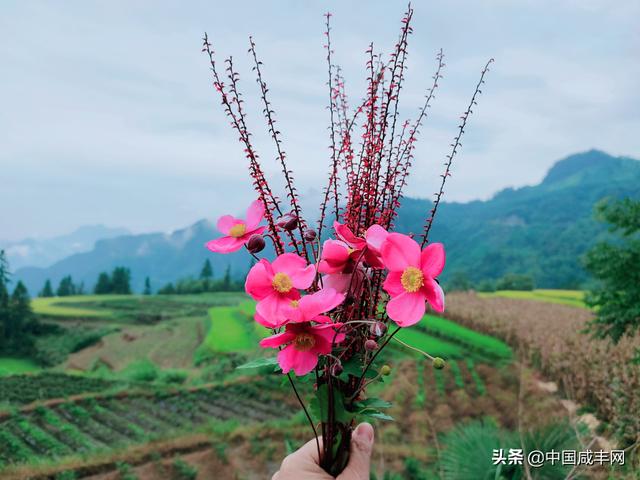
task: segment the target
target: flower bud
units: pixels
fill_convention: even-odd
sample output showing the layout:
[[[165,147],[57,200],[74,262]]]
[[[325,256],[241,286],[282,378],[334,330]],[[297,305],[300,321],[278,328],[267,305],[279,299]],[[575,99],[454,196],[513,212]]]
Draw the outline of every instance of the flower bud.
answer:
[[[442,369],[444,368],[446,364],[445,360],[440,357],[436,357],[432,360],[432,364],[435,369]]]
[[[380,370],[380,374],[384,376],[386,376],[390,375],[391,371],[391,367],[388,365],[383,365]]]
[[[376,322],[370,326],[370,332],[373,336],[377,337],[381,337],[386,333],[387,329],[387,327],[385,323],[378,321]]]
[[[258,234],[253,234],[246,243],[246,247],[249,252],[253,254],[257,253],[261,251],[265,248],[265,241],[262,235]]]
[[[291,231],[297,228],[298,224],[298,218],[295,214],[291,213],[286,213],[280,217],[277,221],[277,225],[287,231]]]
[[[332,365],[330,369],[331,375],[336,377],[340,375],[343,371],[343,367],[341,362],[336,360]]]
[[[304,239],[307,241],[312,242],[316,239],[317,235],[317,233],[315,230],[311,229],[307,229],[304,233]]]
[[[374,351],[378,349],[378,345],[376,341],[372,339],[368,339],[364,344],[365,350],[370,351]]]

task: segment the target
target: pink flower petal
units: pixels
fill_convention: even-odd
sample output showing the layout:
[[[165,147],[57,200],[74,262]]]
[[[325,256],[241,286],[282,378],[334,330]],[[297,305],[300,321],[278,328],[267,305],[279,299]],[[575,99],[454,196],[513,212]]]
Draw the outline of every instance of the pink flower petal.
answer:
[[[247,210],[246,216],[246,220],[247,230],[251,230],[255,229],[264,217],[265,209],[264,205],[262,201],[258,199],[251,203]]]
[[[351,230],[347,225],[341,224],[335,221],[333,225],[335,230],[338,237],[348,244],[353,247],[362,248],[364,245],[364,240],[355,236]]]
[[[246,278],[245,285],[245,291],[255,300],[261,300],[275,292],[272,285],[273,273],[271,270],[271,266],[267,260],[263,259],[251,268]]]
[[[261,325],[267,328],[272,329],[278,328],[282,326],[286,323],[286,320],[279,322],[274,322],[270,320],[268,320],[258,313],[256,312],[254,316],[255,321]]]
[[[213,252],[217,253],[221,253],[225,254],[234,252],[242,248],[244,244],[243,238],[237,238],[226,236],[220,238],[209,241],[206,245],[206,248]]]
[[[312,371],[318,363],[318,355],[310,351],[299,351],[295,349],[294,345],[289,345],[279,352],[278,359],[279,364],[285,374],[292,370],[293,370],[297,376],[302,376]]]
[[[406,235],[395,233],[391,233],[383,243],[381,249],[382,258],[385,265],[390,271],[404,271],[409,266],[420,268],[420,256],[421,254],[419,245],[412,239]]]
[[[325,288],[317,292],[309,295],[303,296],[299,302],[299,308],[301,315],[302,321],[310,321],[320,314],[325,313],[333,309],[339,305],[344,301],[345,295],[331,288]]]
[[[286,273],[291,279],[294,287],[298,289],[305,289],[309,287],[315,277],[315,265],[308,265],[305,259],[294,253],[285,253],[277,257],[272,264],[274,271]]]
[[[263,348],[276,348],[282,345],[286,344],[290,342],[295,338],[295,334],[288,332],[284,332],[279,334],[273,335],[264,339],[260,341],[259,345]]]
[[[224,215],[219,218],[216,225],[218,230],[225,235],[228,235],[231,228],[235,225],[240,223],[244,223],[243,221],[234,217],[230,215]]]
[[[378,252],[379,252],[383,243],[387,238],[389,234],[382,226],[375,224],[370,226],[365,233],[365,237],[368,247]]]
[[[402,285],[401,280],[402,272],[397,271],[393,271],[388,273],[383,285],[384,290],[390,295],[395,297],[395,296],[399,295],[405,291]]]
[[[425,284],[421,290],[423,292],[432,308],[436,311],[440,313],[444,312],[445,306],[445,300],[444,293],[442,289],[438,283],[434,280],[430,279],[425,279]]]
[[[390,318],[402,327],[407,327],[418,323],[424,315],[426,309],[424,296],[419,292],[413,293],[405,292],[395,297],[388,302],[386,310]]]
[[[350,256],[349,247],[344,241],[328,239],[324,242],[321,254],[321,261],[319,267],[319,273],[340,273],[343,269]]]
[[[316,339],[316,344],[313,350],[319,354],[327,354],[332,352],[332,344],[340,344],[347,336],[341,332],[336,333],[336,329],[342,326],[342,323],[335,323],[330,325],[326,324],[315,326],[309,329]]]
[[[441,273],[444,268],[445,262],[445,251],[442,243],[431,243],[421,252],[421,264],[420,268],[425,276],[431,278],[435,278]]]
[[[284,296],[272,291],[272,294],[259,301],[256,306],[256,313],[263,317],[266,322],[277,325],[281,325],[288,320],[289,307],[291,300],[299,299],[299,292],[296,290],[292,290],[288,295]]]
[[[267,227],[265,226],[260,226],[252,230],[247,231],[242,237],[243,241],[246,243],[249,239],[252,236],[256,234],[261,234],[265,231]]]
[[[282,272],[288,274],[289,276],[293,273],[299,270],[304,269],[307,265],[306,260],[300,256],[294,253],[285,253],[278,256],[272,263],[273,268],[275,272]]]
[[[325,288],[331,288],[341,293],[346,293],[347,290],[351,281],[351,274],[343,274],[338,273],[334,274],[330,274],[322,276],[322,283]]]

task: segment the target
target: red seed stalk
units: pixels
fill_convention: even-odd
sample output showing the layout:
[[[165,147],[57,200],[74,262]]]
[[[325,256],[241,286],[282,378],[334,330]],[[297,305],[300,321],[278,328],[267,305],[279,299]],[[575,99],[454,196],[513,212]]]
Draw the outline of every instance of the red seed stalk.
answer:
[[[375,51],[372,42],[366,50],[366,93],[354,110],[350,108],[342,70],[335,64],[331,33],[331,14],[325,14],[325,24],[329,125],[329,172],[317,220],[317,231],[311,230],[302,215],[299,198],[276,121],[253,38],[249,38],[249,53],[252,59],[267,128],[275,148],[275,157],[281,168],[290,211],[283,212],[279,199],[274,194],[266,178],[257,153],[251,141],[239,86],[239,79],[231,57],[225,61],[226,83],[220,78],[211,46],[205,33],[202,49],[209,57],[215,88],[220,95],[224,110],[244,149],[254,187],[265,209],[269,237],[273,242],[276,254],[281,256],[290,246],[302,259],[317,264],[327,232],[329,211],[333,212],[333,219],[349,228],[355,237],[362,239],[372,224],[390,229],[397,214],[414,158],[419,129],[426,118],[445,66],[442,50],[436,56],[437,66],[423,103],[414,122],[400,118],[399,100],[404,82],[413,9],[410,4],[401,22],[400,35],[388,59]],[[364,397],[370,371],[378,371],[376,378],[389,374],[374,363],[401,327],[390,329],[384,306],[388,298],[382,287],[386,274],[384,269],[372,266],[376,261],[365,256],[368,247],[351,250],[342,273],[348,280],[344,299],[340,305],[327,313],[335,324],[331,353],[321,355],[314,372],[318,394],[326,388],[323,407],[326,414],[320,421],[323,448],[316,439],[321,466],[334,477],[342,471],[348,461],[351,435],[358,403]],[[468,108],[462,116],[432,209],[426,219],[422,236],[422,247],[426,243],[451,170],[452,161],[461,146],[461,139],[492,59],[484,67]],[[257,234],[245,246],[253,256],[264,248],[264,239]],[[316,435],[316,426],[289,373],[290,384]],[[306,294],[322,290],[324,279],[317,273]],[[354,373],[352,365],[355,360],[360,369]],[[345,338],[336,344],[337,337],[343,333]],[[273,333],[282,333],[282,328],[276,328]]]

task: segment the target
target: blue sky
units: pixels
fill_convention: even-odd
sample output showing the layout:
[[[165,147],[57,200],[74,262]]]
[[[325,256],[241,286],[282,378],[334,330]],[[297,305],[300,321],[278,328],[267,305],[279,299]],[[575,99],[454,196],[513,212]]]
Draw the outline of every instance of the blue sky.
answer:
[[[364,50],[370,40],[387,53],[394,44],[405,2],[380,1],[302,2],[128,1],[2,2],[0,6],[0,161],[3,187],[0,191],[0,239],[61,234],[84,224],[123,226],[137,232],[174,229],[227,212],[240,212],[252,196],[240,145],[227,124],[211,85],[206,59],[200,52],[200,37],[206,29],[220,56],[233,54],[241,72],[251,124],[267,171],[277,177],[277,169],[261,118],[246,51],[248,34],[255,35],[279,124],[300,190],[311,198],[323,187],[328,158],[326,95],[322,13],[333,11],[335,59],[345,70],[348,91],[355,101],[364,88]],[[437,49],[445,49],[447,69],[430,117],[424,126],[407,195],[427,197],[433,191],[459,115],[464,109],[483,64],[490,56],[496,59],[447,190],[446,199],[460,201],[489,197],[503,187],[538,183],[555,159],[595,147],[614,154],[640,157],[639,106],[640,2],[593,0],[506,0],[466,1],[444,0],[415,3],[414,25],[402,114],[413,117],[433,73]]]

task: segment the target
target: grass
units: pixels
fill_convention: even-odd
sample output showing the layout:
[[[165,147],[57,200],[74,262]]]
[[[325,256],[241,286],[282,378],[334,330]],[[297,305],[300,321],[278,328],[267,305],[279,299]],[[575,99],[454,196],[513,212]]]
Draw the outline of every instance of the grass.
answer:
[[[510,359],[512,356],[512,350],[507,344],[494,337],[480,333],[460,325],[444,318],[431,315],[426,315],[417,326],[419,328],[430,334],[444,339],[454,343],[463,345],[477,351],[483,354],[502,359]]]
[[[582,308],[588,308],[584,301],[585,292],[578,290],[565,290],[543,289],[537,289],[532,291],[522,291],[504,290],[493,292],[478,293],[479,297],[500,297],[520,299],[534,300],[567,305]]]
[[[420,349],[433,356],[438,356],[445,359],[456,358],[460,358],[464,356],[465,352],[460,346],[450,342],[423,332],[416,328],[408,328],[400,330],[396,336],[402,341],[413,347]],[[408,352],[411,351],[396,343],[391,343]]]
[[[8,357],[0,357],[0,376],[33,372],[39,371],[40,367],[33,361],[29,359],[25,359]]]
[[[31,304],[34,313],[47,316],[68,317],[110,317],[112,312],[108,310],[82,307],[77,305],[83,303],[100,302],[111,299],[115,300],[132,297],[125,295],[84,295],[80,296],[58,297],[41,298],[40,297],[32,299]]]
[[[237,352],[255,350],[257,346],[257,341],[254,334],[251,318],[246,312],[236,307],[214,307],[209,310],[211,322],[210,328],[204,343],[208,347],[213,351],[220,352]]]

